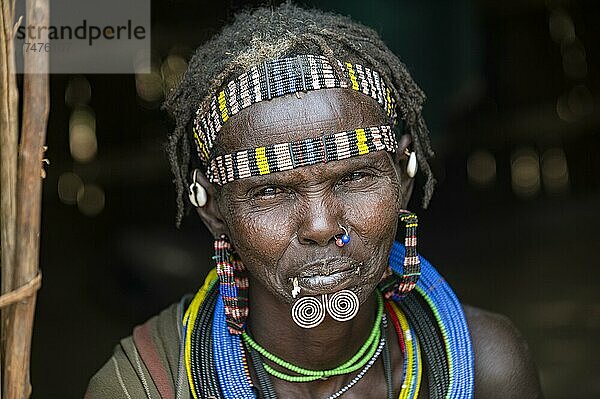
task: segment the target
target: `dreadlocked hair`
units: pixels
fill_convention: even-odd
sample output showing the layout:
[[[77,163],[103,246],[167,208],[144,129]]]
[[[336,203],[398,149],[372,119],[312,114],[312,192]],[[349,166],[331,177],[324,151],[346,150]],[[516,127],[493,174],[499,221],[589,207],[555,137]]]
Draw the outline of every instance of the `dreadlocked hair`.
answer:
[[[305,54],[320,55],[327,57],[331,65],[337,65],[337,60],[363,65],[379,72],[388,85],[397,104],[397,111],[403,122],[405,132],[410,134],[420,167],[426,178],[422,206],[426,208],[432,196],[436,182],[427,159],[433,156],[428,129],[422,115],[422,107],[427,97],[411,77],[405,65],[389,49],[374,30],[353,21],[347,17],[318,10],[302,9],[289,1],[274,8],[264,7],[242,12],[236,15],[234,21],[215,36],[196,50],[179,85],[167,98],[164,107],[175,120],[175,128],[167,143],[167,151],[177,191],[177,225],[179,226],[186,210],[184,195],[189,183],[191,168],[199,167],[199,161],[192,157],[191,125],[197,109],[206,110],[213,96],[227,83],[252,67],[269,60]]]

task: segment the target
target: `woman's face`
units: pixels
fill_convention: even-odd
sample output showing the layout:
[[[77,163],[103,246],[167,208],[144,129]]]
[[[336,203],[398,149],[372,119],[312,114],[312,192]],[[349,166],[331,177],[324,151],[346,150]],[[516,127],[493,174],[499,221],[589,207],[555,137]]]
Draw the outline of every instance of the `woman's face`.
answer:
[[[230,238],[238,254],[250,272],[252,284],[259,283],[282,302],[293,303],[292,280],[297,277],[302,295],[315,295],[335,292],[342,289],[352,289],[363,303],[375,288],[386,268],[389,251],[396,233],[398,213],[402,203],[399,175],[393,156],[381,150],[367,155],[234,181],[223,186],[217,195],[218,207]],[[327,89],[287,96],[255,104],[230,119],[220,133],[216,148],[220,154],[277,143],[295,141],[320,135],[385,124],[383,113],[375,101],[359,93],[342,89]],[[351,241],[340,249],[335,243],[336,235],[344,233],[339,224],[349,228]]]

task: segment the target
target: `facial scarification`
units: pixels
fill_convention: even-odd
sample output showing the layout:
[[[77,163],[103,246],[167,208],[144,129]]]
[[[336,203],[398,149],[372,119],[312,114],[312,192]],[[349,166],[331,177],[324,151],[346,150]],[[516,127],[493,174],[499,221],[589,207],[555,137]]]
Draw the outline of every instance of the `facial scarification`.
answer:
[[[251,280],[257,282],[282,302],[292,303],[292,280],[296,277],[304,295],[314,295],[352,289],[363,303],[377,285],[387,265],[387,259],[396,231],[398,214],[402,200],[399,187],[398,172],[390,154],[381,151],[343,160],[238,180],[225,185],[220,189],[219,207],[236,251],[250,272]],[[286,96],[252,106],[233,117],[220,133],[217,147],[220,154],[276,143],[295,141],[324,134],[383,124],[385,119],[376,101],[344,89],[326,89],[295,96]],[[339,223],[350,228],[351,243],[341,248],[335,245],[335,237],[342,232]]]

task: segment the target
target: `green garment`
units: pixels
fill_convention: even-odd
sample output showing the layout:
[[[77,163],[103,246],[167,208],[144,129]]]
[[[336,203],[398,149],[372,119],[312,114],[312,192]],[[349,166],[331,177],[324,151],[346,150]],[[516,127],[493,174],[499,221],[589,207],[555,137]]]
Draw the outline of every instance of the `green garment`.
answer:
[[[114,354],[98,372],[90,380],[84,399],[115,399],[119,398],[130,399],[158,398],[169,399],[190,399],[190,392],[180,343],[182,314],[190,298],[186,297],[178,304],[174,304],[143,324],[134,329],[132,336],[125,338],[115,347]]]

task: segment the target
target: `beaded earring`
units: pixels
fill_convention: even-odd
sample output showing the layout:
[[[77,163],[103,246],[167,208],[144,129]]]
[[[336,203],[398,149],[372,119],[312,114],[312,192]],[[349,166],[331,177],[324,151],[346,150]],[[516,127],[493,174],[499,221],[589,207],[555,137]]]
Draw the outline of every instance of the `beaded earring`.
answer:
[[[221,235],[214,243],[216,267],[217,273],[219,280],[219,290],[223,301],[228,329],[230,334],[237,335],[242,334],[248,314],[248,280],[246,268],[232,249],[227,235]]]
[[[420,275],[420,260],[417,251],[417,235],[418,217],[413,213],[402,209],[400,219],[405,225],[405,240],[404,244],[406,249],[403,266],[403,271],[401,275],[395,274],[389,266],[378,287],[386,299],[391,299],[397,302],[407,295],[415,287]]]

